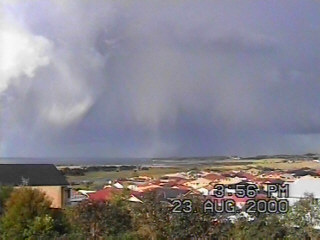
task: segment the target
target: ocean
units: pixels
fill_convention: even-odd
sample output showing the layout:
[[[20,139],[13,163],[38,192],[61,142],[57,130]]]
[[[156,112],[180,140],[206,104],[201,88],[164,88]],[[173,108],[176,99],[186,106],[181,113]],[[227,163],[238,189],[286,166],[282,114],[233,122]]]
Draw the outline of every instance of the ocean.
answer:
[[[0,158],[0,164],[44,164],[67,165],[150,165],[152,164],[152,160],[147,158]]]
[[[198,158],[171,158],[163,159],[141,158],[0,158],[0,164],[44,164],[67,165],[73,165],[77,166],[82,165],[125,165],[146,166],[165,167],[170,166],[193,165],[202,165],[218,163],[220,161],[227,160],[222,158]]]

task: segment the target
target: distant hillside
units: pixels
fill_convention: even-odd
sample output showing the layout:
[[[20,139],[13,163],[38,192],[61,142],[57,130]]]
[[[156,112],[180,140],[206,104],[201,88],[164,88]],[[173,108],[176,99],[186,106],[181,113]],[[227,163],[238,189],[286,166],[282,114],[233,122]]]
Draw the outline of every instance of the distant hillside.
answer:
[[[157,158],[153,158],[150,160],[157,161],[178,161],[176,162],[183,161],[214,161],[229,160],[233,160],[237,159],[241,160],[251,160],[272,159],[288,159],[293,160],[297,159],[302,160],[309,160],[318,159],[320,158],[320,154],[314,153],[306,153],[308,154],[298,155],[283,154],[271,155],[260,155],[248,157],[244,157],[230,156],[215,156],[195,157],[177,157]]]

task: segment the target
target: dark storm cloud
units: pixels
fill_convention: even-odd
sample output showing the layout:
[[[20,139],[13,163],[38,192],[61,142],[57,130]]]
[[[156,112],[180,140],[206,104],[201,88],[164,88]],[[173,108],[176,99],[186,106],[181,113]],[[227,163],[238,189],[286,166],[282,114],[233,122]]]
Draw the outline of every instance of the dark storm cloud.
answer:
[[[247,154],[318,151],[319,147],[320,115],[319,76],[320,50],[317,46],[320,40],[319,21],[319,3],[311,1],[270,2],[228,1],[219,2],[205,1],[94,1],[34,1],[25,3],[18,1],[13,4],[9,2],[2,5],[1,38],[8,50],[0,60],[2,77],[0,86],[1,108],[1,156],[154,156],[177,155]]]

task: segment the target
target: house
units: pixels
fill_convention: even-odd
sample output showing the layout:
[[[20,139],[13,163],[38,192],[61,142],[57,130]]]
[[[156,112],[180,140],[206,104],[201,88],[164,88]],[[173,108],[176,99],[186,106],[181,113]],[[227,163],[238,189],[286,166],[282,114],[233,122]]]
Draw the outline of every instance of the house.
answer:
[[[137,177],[139,179],[144,181],[148,181],[152,180],[152,178],[148,176],[141,176],[141,175]]]
[[[143,192],[147,192],[152,191],[159,188],[163,188],[162,187],[156,184],[149,183],[151,184],[147,184],[139,186],[138,187],[135,191]]]
[[[315,199],[320,199],[320,187],[319,189],[320,183],[320,179],[312,176],[307,175],[300,178],[294,182],[293,183],[289,183],[289,197],[288,199],[290,204],[292,204],[301,199],[305,197],[305,194],[312,194]]]
[[[224,204],[226,200],[232,200],[234,202],[235,206],[241,209],[244,205],[245,207],[246,202],[251,199],[247,197],[239,198],[234,195],[230,196],[226,196],[222,198],[218,198],[214,196],[208,196],[207,195],[206,200],[209,200],[215,204],[220,205]]]
[[[208,185],[213,181],[205,178],[198,178],[198,179],[188,182],[187,181],[184,185],[192,188],[197,189],[204,187]]]
[[[124,187],[121,183],[117,182],[113,184],[114,187],[118,189],[123,189]]]
[[[96,192],[97,191],[87,190],[78,190],[79,193],[87,197],[89,197],[89,194],[92,193]]]
[[[251,181],[255,179],[257,177],[251,173],[245,172],[241,172],[243,171],[236,173],[235,173],[234,177],[237,177],[241,179]]]
[[[315,172],[309,169],[299,169],[297,170],[291,171],[292,175],[297,178],[298,178],[306,176],[315,176],[315,177],[319,175]]]
[[[281,176],[281,179],[287,182],[291,182],[295,181],[295,177],[291,174],[287,173],[283,173]]]
[[[233,178],[229,178],[219,181],[219,184],[226,185],[233,185],[241,183],[243,180],[242,178],[235,177]]]
[[[70,198],[69,200],[69,204],[72,206],[76,205],[89,198],[88,197],[88,196],[83,194],[80,192],[72,189],[71,192]]]
[[[88,195],[90,200],[99,201],[110,201],[116,194],[120,194],[122,191],[122,190],[112,187],[108,187],[93,193],[89,193]]]
[[[64,208],[67,204],[70,197],[70,189],[68,186],[69,184],[63,174],[52,164],[0,164],[0,185],[6,185],[16,187],[16,188],[25,186],[29,186],[35,189],[38,189],[46,194],[48,198],[52,201],[51,208]]]
[[[155,192],[159,200],[163,201],[168,200],[172,200],[177,198],[182,197],[190,191],[190,190],[185,189],[173,188],[159,188],[161,189],[156,189]]]
[[[224,198],[218,198],[214,196],[211,195],[206,197],[206,199],[210,199],[211,201],[215,202],[219,205],[223,204],[226,200],[233,200],[235,206],[241,209],[246,205],[248,200],[259,200],[259,199],[263,200],[267,200],[267,198],[266,196],[262,194],[258,194],[255,198],[243,197],[237,197],[236,195],[232,194],[233,195],[222,197]]]
[[[211,182],[217,182],[221,180],[225,180],[226,178],[226,177],[219,174],[213,173],[209,173],[203,177],[206,179],[211,180]]]
[[[173,173],[164,175],[163,177],[170,178],[174,178],[187,179],[187,174],[183,172],[178,172],[180,173]]]
[[[251,168],[247,170],[246,171],[246,172],[255,176],[259,174],[260,172],[260,170],[255,168]]]
[[[280,178],[283,173],[278,171],[268,171],[263,173],[260,175],[262,178],[274,179],[276,179]]]
[[[138,190],[138,186],[133,184],[131,184],[126,187],[131,190],[136,191]]]
[[[270,184],[275,185],[282,185],[286,182],[285,181],[281,179],[267,178],[256,178],[254,181],[255,184],[258,185],[261,190],[266,191],[267,191],[268,187]]]
[[[141,199],[140,199],[136,196],[133,194],[131,194],[128,200],[128,201],[138,203],[143,203]]]
[[[206,187],[202,187],[197,189],[201,194],[205,196],[209,195],[213,195],[214,189],[214,185],[207,185]]]

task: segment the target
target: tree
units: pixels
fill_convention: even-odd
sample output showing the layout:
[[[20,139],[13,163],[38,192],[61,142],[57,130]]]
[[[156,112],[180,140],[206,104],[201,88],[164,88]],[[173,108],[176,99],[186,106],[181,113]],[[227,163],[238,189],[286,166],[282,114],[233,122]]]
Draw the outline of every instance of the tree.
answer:
[[[78,233],[83,238],[97,239],[102,237],[109,236],[115,236],[119,234],[124,233],[131,230],[132,226],[131,221],[131,217],[129,213],[121,203],[117,202],[107,202],[87,200],[81,203],[70,210],[68,215],[70,223],[74,227],[73,231]]]
[[[156,193],[152,192],[148,194],[143,198],[143,203],[132,203],[131,205],[133,220],[133,225],[139,236],[143,239],[167,239],[168,231],[168,224],[170,224],[170,211],[167,204],[166,205],[158,200]]]
[[[54,236],[57,235],[54,230],[54,219],[49,214],[45,214],[45,215],[38,216],[34,218],[35,219],[29,221],[28,226],[28,227],[24,229],[23,235],[24,235],[26,239],[35,240],[40,238],[41,239],[49,239]]]
[[[202,207],[203,201],[200,197],[194,196],[189,196],[187,201],[191,200],[191,211],[172,212],[173,209],[171,203],[164,201],[160,201],[155,193],[151,193],[143,198],[143,204],[137,203],[133,205],[133,211],[134,227],[142,239],[205,239],[213,236],[214,235],[218,235],[222,225],[214,225],[215,220],[218,217],[209,214],[203,213]]]
[[[203,200],[196,196],[191,196],[187,199],[192,202],[192,211],[190,212],[172,213],[170,208],[170,224],[168,224],[168,227],[170,239],[204,239],[208,237],[213,235],[215,231],[220,231],[219,225],[214,225],[215,219],[216,221],[217,216],[209,214],[203,212]]]
[[[252,221],[248,221],[247,219],[241,219],[234,223],[234,225],[230,228],[227,239],[237,239],[241,240],[252,239],[268,239],[273,240],[280,239],[284,239],[286,235],[287,229],[283,224],[280,216],[275,214],[260,214],[256,219]]]
[[[11,186],[0,186],[0,215],[2,215],[4,211],[4,206],[6,201],[10,196],[11,193],[13,189]]]
[[[320,239],[320,232],[314,228],[320,225],[320,206],[318,201],[311,195],[306,195],[306,197],[297,202],[290,210],[284,219],[284,223],[288,229],[288,234],[287,239]]]
[[[36,189],[33,189],[29,187],[24,187],[13,190],[13,191],[6,203],[6,207],[4,215],[1,221],[2,235],[2,239],[40,239],[38,238],[46,239],[58,234],[55,230],[54,220],[52,216],[52,212],[50,208],[51,204],[50,200],[48,200],[44,193]]]

